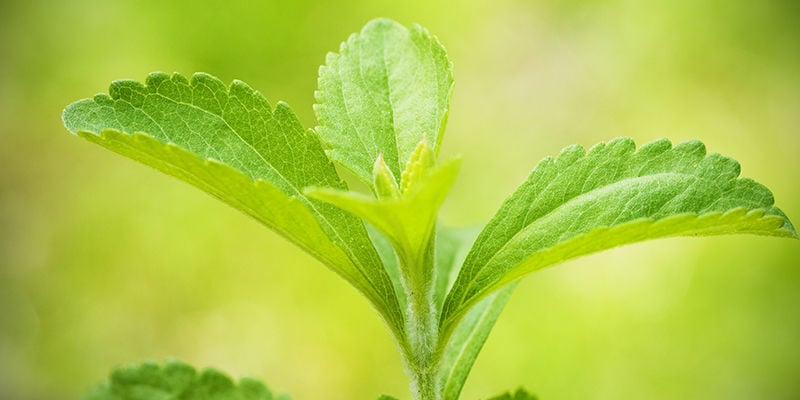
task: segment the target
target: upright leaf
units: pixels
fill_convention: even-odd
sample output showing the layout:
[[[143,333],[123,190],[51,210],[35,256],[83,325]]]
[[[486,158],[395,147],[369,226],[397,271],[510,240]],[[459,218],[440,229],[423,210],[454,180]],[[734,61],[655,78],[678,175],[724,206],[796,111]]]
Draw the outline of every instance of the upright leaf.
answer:
[[[741,168],[735,160],[715,154],[706,155],[704,144],[697,141],[683,142],[674,147],[665,139],[652,142],[636,150],[632,139],[621,138],[593,147],[587,154],[581,146],[569,146],[555,159],[547,158],[536,167],[529,177],[503,205],[476,241],[446,302],[442,318],[446,326],[453,325],[469,306],[496,289],[531,272],[567,259],[632,242],[677,235],[708,235],[743,233],[787,237],[798,237],[790,222],[778,208],[773,207],[773,197],[769,190],[752,180],[738,177]]]
[[[146,86],[134,81],[117,81],[112,84],[108,95],[103,94],[71,104],[63,113],[66,128],[79,136],[188,182],[248,214],[287,237],[314,255],[363,292],[398,334],[402,328],[402,318],[392,285],[368,237],[362,222],[337,208],[308,198],[301,191],[308,185],[346,189],[313,133],[303,129],[291,109],[284,103],[279,103],[274,110],[263,96],[242,82],[236,81],[228,88],[220,80],[205,74],[195,74],[190,81],[178,74],[153,73],[147,78]]]
[[[450,62],[442,45],[422,27],[415,25],[408,29],[389,19],[377,19],[368,23],[359,34],[354,34],[341,47],[339,53],[328,53],[325,66],[320,68],[315,110],[319,123],[317,131],[328,147],[331,158],[353,172],[367,184],[372,184],[373,163],[381,154],[397,180],[407,161],[419,142],[426,138],[436,152],[442,137],[449,105],[449,98],[453,82]]]

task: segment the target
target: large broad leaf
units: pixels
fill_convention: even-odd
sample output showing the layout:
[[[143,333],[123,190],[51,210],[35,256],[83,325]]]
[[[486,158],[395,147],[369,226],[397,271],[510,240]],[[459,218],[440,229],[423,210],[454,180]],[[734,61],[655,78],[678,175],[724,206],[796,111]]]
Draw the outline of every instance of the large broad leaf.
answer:
[[[569,146],[555,159],[547,158],[536,167],[529,177],[503,205],[476,241],[446,302],[442,317],[446,329],[475,302],[495,290],[531,272],[570,258],[625,244],[655,238],[683,235],[708,235],[743,233],[797,238],[795,230],[781,211],[773,206],[773,197],[769,190],[750,179],[739,178],[739,165],[735,160],[715,154],[706,155],[704,144],[697,141],[684,142],[673,147],[668,140],[656,140],[636,150],[632,139],[621,138],[594,146],[587,154],[581,146]]]
[[[392,20],[378,19],[368,23],[359,34],[355,34],[342,44],[339,53],[330,53],[326,59],[326,65],[321,67],[316,98],[318,103],[314,108],[319,121],[318,133],[328,147],[331,158],[353,172],[366,183],[372,184],[373,163],[381,154],[397,180],[418,143],[425,138],[437,152],[445,125],[452,83],[451,65],[441,44],[422,27],[414,24],[409,30]]]
[[[103,94],[71,104],[63,113],[66,128],[79,136],[188,182],[248,214],[287,237],[318,258],[364,293],[383,315],[397,334],[402,330],[402,317],[391,282],[369,239],[362,222],[337,208],[306,197],[302,191],[307,185],[346,189],[313,133],[302,128],[295,115],[286,104],[280,102],[274,110],[263,96],[242,82],[236,81],[229,87],[207,74],[195,74],[190,81],[178,74],[153,73],[147,78],[146,86],[134,81],[117,81],[112,84],[108,95]]]
[[[189,365],[178,361],[170,361],[161,366],[154,363],[145,363],[120,368],[113,371],[108,381],[94,387],[84,396],[83,400],[168,400],[172,399],[189,400],[290,400],[287,395],[274,395],[263,383],[251,378],[242,378],[237,384],[226,375],[213,369],[206,369],[199,373]]]

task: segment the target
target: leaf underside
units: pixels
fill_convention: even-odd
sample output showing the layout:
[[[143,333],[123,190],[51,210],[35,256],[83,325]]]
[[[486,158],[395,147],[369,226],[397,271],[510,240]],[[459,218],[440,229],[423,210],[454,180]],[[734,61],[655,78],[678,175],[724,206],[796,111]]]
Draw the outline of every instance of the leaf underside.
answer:
[[[237,383],[224,374],[213,369],[207,369],[199,373],[189,365],[178,361],[170,361],[161,366],[155,363],[145,363],[119,368],[111,373],[109,380],[93,388],[84,396],[83,400],[165,400],[169,399],[192,400],[290,400],[287,395],[274,395],[263,383],[251,378],[243,378]]]
[[[394,331],[402,336],[402,317],[390,279],[386,273],[361,221],[336,207],[306,197],[302,190],[308,186],[332,187],[341,190],[346,189],[313,132],[305,131],[287,104],[281,102],[273,109],[262,95],[238,80],[228,87],[215,78],[205,74],[196,74],[189,80],[178,74],[152,73],[144,85],[133,81],[117,81],[112,84],[108,95],[101,94],[72,104],[65,109],[63,117],[67,128],[81,137],[190,183],[249,215],[285,236],[318,258],[360,290],[379,310]]]
[[[740,167],[735,160],[716,154],[707,155],[703,144],[695,140],[673,146],[667,139],[656,140],[636,150],[632,139],[620,138],[593,146],[587,153],[581,146],[569,146],[556,158],[546,158],[536,167],[527,180],[504,203],[476,240],[445,303],[442,319],[445,326],[452,325],[471,305],[488,294],[528,273],[568,259],[621,245],[650,239],[673,236],[693,236],[744,233],[797,238],[797,233],[783,213],[773,206],[773,196],[767,188],[747,178],[738,178]]]
[[[314,107],[319,123],[316,130],[329,149],[328,153],[332,159],[351,171],[367,184],[372,184],[372,169],[375,161],[381,154],[397,180],[415,148],[425,138],[437,152],[442,137],[449,105],[449,98],[453,83],[451,65],[441,44],[422,27],[414,25],[409,29],[389,19],[377,19],[368,23],[360,33],[352,35],[341,47],[339,53],[329,53],[319,72],[318,89],[315,94],[317,103]]]

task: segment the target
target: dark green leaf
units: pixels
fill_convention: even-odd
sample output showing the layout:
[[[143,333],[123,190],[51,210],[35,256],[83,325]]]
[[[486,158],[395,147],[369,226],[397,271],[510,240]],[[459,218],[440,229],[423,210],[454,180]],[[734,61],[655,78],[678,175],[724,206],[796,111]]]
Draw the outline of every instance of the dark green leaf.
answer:
[[[507,392],[501,395],[493,397],[487,400],[538,400],[535,396],[529,393],[523,388],[519,388],[514,392]]]

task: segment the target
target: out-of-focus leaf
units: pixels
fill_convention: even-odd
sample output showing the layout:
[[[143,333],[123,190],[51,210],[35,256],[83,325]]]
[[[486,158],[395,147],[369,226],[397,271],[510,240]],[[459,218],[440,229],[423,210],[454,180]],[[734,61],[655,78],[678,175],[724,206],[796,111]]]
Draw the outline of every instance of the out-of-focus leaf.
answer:
[[[93,388],[84,396],[83,400],[276,400],[289,400],[288,395],[274,395],[263,383],[251,378],[241,378],[237,384],[226,375],[213,369],[206,369],[199,373],[189,365],[178,361],[170,361],[161,366],[154,363],[145,363],[119,368],[111,373],[109,380]]]
[[[486,400],[537,400],[537,397],[529,393],[523,388],[519,388],[514,392],[507,392],[501,395],[493,397]]]

